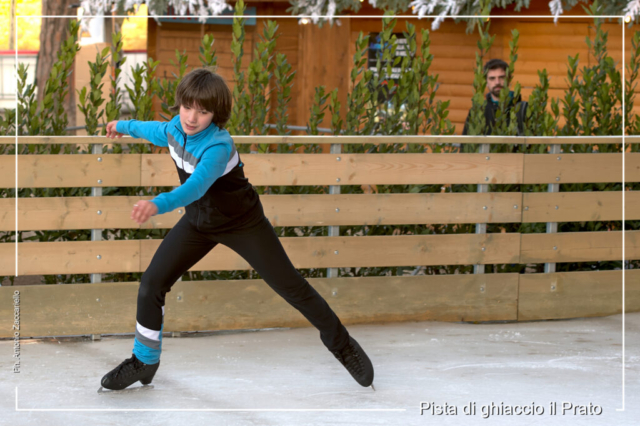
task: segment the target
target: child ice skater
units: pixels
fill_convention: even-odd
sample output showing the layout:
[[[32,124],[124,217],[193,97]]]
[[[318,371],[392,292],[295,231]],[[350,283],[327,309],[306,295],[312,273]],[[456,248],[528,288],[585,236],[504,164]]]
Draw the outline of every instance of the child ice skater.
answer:
[[[136,329],[132,356],[104,376],[100,384],[106,389],[121,390],[138,381],[145,385],[151,382],[160,364],[165,296],[179,278],[218,244],[227,246],[242,256],[273,290],[299,311],[319,330],[322,342],[346,368],[359,384],[366,387],[372,385],[374,374],[372,364],[363,349],[349,334],[329,305],[292,265],[263,209],[257,193],[244,175],[243,164],[228,131],[224,130],[232,109],[232,94],[222,78],[209,68],[199,68],[188,73],[178,85],[172,111],[180,113],[169,122],[113,121],[107,124],[107,137],[112,138],[126,134],[136,138],[143,138],[158,146],[168,147],[182,185],[172,191],[160,194],[150,201],[140,200],[133,207],[131,218],[141,225],[151,217],[185,206],[186,213],[163,239],[149,266],[142,276],[137,299]]]

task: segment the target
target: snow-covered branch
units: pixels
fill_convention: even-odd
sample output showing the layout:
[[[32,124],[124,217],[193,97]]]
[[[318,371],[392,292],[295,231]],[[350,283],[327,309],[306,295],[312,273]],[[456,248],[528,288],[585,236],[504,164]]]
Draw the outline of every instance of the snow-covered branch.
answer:
[[[457,16],[464,5],[470,1],[466,0],[415,0],[410,3],[410,5],[413,9],[414,14],[417,14],[419,18],[423,18],[424,16],[433,15],[436,10],[439,10],[438,15],[432,24],[432,29],[434,30],[438,29],[441,23],[443,22],[447,15],[453,17]],[[476,0],[471,3],[478,3],[478,1]]]
[[[630,20],[635,20],[640,14],[640,0],[631,0],[627,5],[624,10],[624,16],[628,16],[632,19]]]
[[[231,6],[227,4],[225,0],[159,0],[151,2],[147,2],[149,9],[149,15],[154,16],[158,16],[165,15],[170,6],[180,15],[188,14],[201,16],[200,21],[204,22],[208,16],[218,16],[228,9],[231,10]],[[111,13],[120,10],[126,11],[133,10],[137,10],[145,0],[82,0],[81,5],[85,15],[98,15],[106,12]]]
[[[421,18],[428,16],[435,17],[432,28],[437,29],[446,17],[456,18],[464,10],[466,15],[480,15],[480,0],[367,0],[375,8],[383,9],[398,8],[405,10],[410,6],[414,14]],[[209,16],[216,16],[231,8],[224,0],[156,0],[147,2],[149,9],[149,15],[154,16],[164,15],[170,6],[180,15],[199,15],[202,22]],[[360,3],[356,0],[298,0],[293,3],[295,16],[309,16],[316,24],[321,20],[332,20],[336,15],[347,9],[357,10]],[[81,4],[85,15],[95,15],[107,12],[135,10],[146,0],[82,0]],[[604,9],[603,13],[610,15],[623,15],[628,16],[635,21],[640,15],[640,0],[628,0],[624,7],[615,3],[602,3]],[[569,9],[581,0],[550,0],[548,4],[551,12],[557,21],[558,17],[567,9]],[[528,7],[528,0],[491,0],[494,8],[506,6],[515,3],[517,9],[523,6]]]

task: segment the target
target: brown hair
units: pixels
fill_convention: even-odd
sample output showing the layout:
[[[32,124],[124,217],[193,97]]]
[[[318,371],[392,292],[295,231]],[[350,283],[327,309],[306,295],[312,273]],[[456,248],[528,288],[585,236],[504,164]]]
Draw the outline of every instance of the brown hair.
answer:
[[[500,59],[492,59],[488,61],[487,61],[485,65],[484,66],[484,73],[487,74],[489,70],[493,70],[499,68],[506,72],[509,65],[504,61]]]
[[[232,97],[231,92],[225,81],[220,75],[216,73],[214,67],[204,67],[195,69],[186,74],[180,82],[176,90],[175,104],[168,109],[174,113],[178,113],[181,105],[190,107],[194,106],[205,110],[213,114],[213,121],[221,130],[230,118],[232,107]]]

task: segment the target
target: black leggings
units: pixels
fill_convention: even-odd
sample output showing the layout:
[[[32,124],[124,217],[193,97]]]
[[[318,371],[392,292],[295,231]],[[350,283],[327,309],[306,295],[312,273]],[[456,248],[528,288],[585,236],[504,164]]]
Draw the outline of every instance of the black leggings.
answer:
[[[177,280],[218,244],[226,245],[246,260],[249,264],[273,290],[299,311],[319,330],[322,342],[331,351],[340,350],[347,345],[349,338],[348,332],[322,296],[303,278],[290,261],[268,219],[263,216],[242,227],[220,233],[202,233],[190,224],[185,214],[164,238],[142,278],[137,299],[137,323],[151,330],[160,330],[163,323],[163,310],[166,294]]]

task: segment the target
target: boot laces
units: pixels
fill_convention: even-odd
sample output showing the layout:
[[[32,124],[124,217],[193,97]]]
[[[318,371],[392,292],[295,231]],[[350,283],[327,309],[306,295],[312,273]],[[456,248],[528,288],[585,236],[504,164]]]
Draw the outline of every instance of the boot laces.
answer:
[[[122,362],[114,371],[113,378],[120,376],[124,377],[129,376],[134,373],[138,369],[141,362],[134,357],[131,357]]]
[[[340,358],[348,371],[353,372],[358,375],[362,375],[364,371],[363,364],[359,351],[350,343],[341,351]]]

